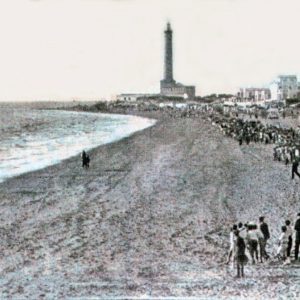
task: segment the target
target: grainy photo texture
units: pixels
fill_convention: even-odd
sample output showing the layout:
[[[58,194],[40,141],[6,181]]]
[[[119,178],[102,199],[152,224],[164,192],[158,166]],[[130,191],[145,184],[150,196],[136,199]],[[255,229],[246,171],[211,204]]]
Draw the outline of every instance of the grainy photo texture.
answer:
[[[299,0],[293,0],[53,0],[1,0],[0,8],[0,299],[209,299],[300,299],[300,194],[300,85]]]

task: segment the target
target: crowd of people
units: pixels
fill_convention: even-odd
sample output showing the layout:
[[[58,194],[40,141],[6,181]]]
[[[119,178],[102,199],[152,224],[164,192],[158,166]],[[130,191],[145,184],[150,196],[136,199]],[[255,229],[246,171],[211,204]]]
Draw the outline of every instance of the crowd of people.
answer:
[[[265,221],[265,216],[260,216],[258,225],[253,222],[244,224],[242,223],[235,224],[231,227],[230,236],[230,247],[227,259],[227,265],[231,261],[235,263],[237,271],[237,277],[244,277],[244,267],[248,262],[250,257],[252,264],[261,263],[270,259],[270,256],[267,252],[267,244],[270,237],[269,225]],[[294,226],[292,226],[291,220],[286,220],[284,224],[281,228],[281,233],[277,241],[277,249],[275,254],[275,258],[283,262],[284,265],[290,264],[293,245],[294,243],[294,257],[296,262],[298,260],[300,241],[300,213],[298,213]]]
[[[274,160],[278,161],[282,161],[287,165],[292,163],[292,179],[294,179],[295,173],[300,179],[300,175],[298,171],[298,167],[300,158],[300,131],[293,128],[283,128],[271,125],[264,125],[258,120],[246,120],[235,117],[231,118],[216,114],[212,114],[210,117],[212,124],[218,126],[222,133],[227,136],[234,138],[239,142],[239,145],[247,144],[248,145],[252,142],[256,143],[275,144],[273,154]]]
[[[164,107],[159,107],[159,109],[158,110],[163,113],[164,116],[168,118],[197,118],[203,115],[203,114],[206,110],[207,109],[206,106],[194,106],[178,107],[166,106]]]

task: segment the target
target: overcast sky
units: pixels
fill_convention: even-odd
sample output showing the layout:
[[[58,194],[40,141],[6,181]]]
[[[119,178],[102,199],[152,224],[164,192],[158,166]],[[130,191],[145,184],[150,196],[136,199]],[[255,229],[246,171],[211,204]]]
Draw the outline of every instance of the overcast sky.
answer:
[[[109,97],[122,92],[159,92],[159,82],[163,75],[163,31],[168,20],[173,28],[174,62],[174,79],[188,85],[194,84],[198,95],[226,92],[235,92],[239,86],[261,86],[267,84],[279,74],[298,74],[300,69],[300,44],[299,40],[300,20],[299,16],[300,0],[286,0],[282,1],[270,0],[0,0],[0,100],[38,100],[53,99],[57,100],[86,99]]]

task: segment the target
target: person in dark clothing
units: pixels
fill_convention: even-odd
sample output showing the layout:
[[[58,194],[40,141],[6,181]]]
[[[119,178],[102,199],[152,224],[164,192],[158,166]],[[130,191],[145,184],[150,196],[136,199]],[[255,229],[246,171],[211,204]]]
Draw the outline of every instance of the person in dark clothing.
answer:
[[[296,174],[300,179],[300,174],[298,172],[298,168],[299,164],[298,160],[294,160],[292,164],[292,179],[294,179],[294,174]]]
[[[290,157],[290,161],[293,162],[294,160],[294,154],[293,150],[291,150],[289,151]]]
[[[270,237],[269,229],[267,224],[264,220],[264,216],[261,216],[259,219],[260,226],[259,224],[259,226],[263,236],[264,237],[259,240],[260,246],[260,261],[262,262],[263,257],[265,260],[269,259],[269,255],[267,254],[266,249],[267,242]]]
[[[81,155],[82,161],[82,167],[85,167],[85,164],[87,155],[85,151],[83,150]]]
[[[295,241],[295,259],[297,262],[298,258],[300,242],[300,213],[298,213],[294,228],[296,232]]]
[[[237,230],[233,233],[235,233],[236,239],[236,245],[235,258],[237,269],[237,278],[244,277],[244,265],[247,264],[248,260],[248,258],[245,253],[246,247],[246,246],[245,242],[243,238],[239,236],[239,231]]]
[[[82,157],[82,167],[89,168],[90,159],[88,154],[87,156],[87,153],[83,150],[81,157]]]

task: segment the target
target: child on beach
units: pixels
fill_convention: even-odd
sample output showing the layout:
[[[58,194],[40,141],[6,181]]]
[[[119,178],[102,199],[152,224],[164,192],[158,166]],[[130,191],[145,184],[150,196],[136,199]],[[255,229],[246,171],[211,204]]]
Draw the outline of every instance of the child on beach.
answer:
[[[283,260],[287,259],[286,258],[288,243],[287,227],[286,226],[282,226],[281,229],[281,234],[279,238],[277,253],[278,258]]]
[[[246,246],[245,242],[243,238],[239,236],[239,231],[237,230],[233,233],[235,233],[236,239],[235,254],[235,258],[237,269],[237,278],[244,277],[244,265],[248,262],[248,258],[245,253]]]
[[[232,256],[234,256],[235,240],[235,231],[237,231],[237,226],[238,225],[234,224],[231,229],[229,237],[230,241],[230,247],[227,260],[226,264],[229,264]]]

